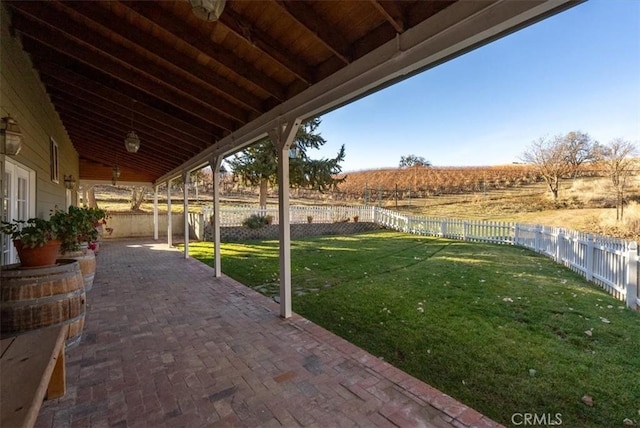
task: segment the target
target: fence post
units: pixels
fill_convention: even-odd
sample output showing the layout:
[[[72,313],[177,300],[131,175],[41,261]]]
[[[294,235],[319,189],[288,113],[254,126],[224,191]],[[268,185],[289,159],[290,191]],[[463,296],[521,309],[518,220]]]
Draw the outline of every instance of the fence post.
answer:
[[[631,242],[629,245],[627,255],[627,267],[626,290],[626,306],[632,309],[638,309],[637,300],[639,292],[638,285],[638,246],[637,242]]]
[[[592,281],[593,277],[593,272],[594,250],[595,252],[593,235],[588,233],[587,238],[587,252],[586,257],[585,276],[588,281]]]
[[[465,241],[467,240],[468,232],[468,222],[464,221],[466,222],[463,222],[463,241]]]
[[[535,233],[534,243],[535,251],[537,252],[541,252],[541,246],[540,241],[541,243],[541,238],[542,226],[536,224],[534,233]]]
[[[440,231],[440,237],[445,237],[447,232],[447,227],[445,218],[441,220]]]
[[[564,239],[563,229],[557,229],[556,233],[555,234],[556,239],[555,258],[556,263],[562,264],[562,247]]]
[[[512,245],[518,245],[519,241],[519,238],[520,226],[517,222],[513,227],[514,227],[513,232]]]

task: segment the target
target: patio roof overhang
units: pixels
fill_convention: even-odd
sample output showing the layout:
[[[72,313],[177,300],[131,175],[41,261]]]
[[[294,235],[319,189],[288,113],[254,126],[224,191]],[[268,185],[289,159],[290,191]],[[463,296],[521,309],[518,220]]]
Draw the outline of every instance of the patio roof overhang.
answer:
[[[212,23],[196,18],[188,1],[81,1],[7,2],[12,12],[12,24],[35,66],[80,158],[80,180],[109,182],[113,165],[117,162],[122,170],[122,181],[160,183],[262,139],[280,124],[320,115],[425,70],[577,4],[583,0],[405,1],[249,1],[228,0],[220,19]],[[138,153],[128,153],[123,140],[133,125],[142,142]]]

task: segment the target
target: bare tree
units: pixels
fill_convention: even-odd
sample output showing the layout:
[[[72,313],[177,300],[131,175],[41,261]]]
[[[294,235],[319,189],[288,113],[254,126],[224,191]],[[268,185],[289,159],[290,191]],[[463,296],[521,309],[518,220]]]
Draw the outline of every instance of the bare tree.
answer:
[[[87,201],[83,201],[83,203],[89,207],[93,208],[97,208],[99,206],[98,205],[95,194],[95,186],[92,186],[88,189],[87,194]]]
[[[145,200],[148,189],[146,186],[132,186],[132,194],[130,204],[131,211],[140,211],[140,207]]]
[[[573,178],[575,179],[580,168],[584,164],[598,160],[600,148],[600,144],[589,136],[589,134],[579,131],[572,131],[565,135],[563,138],[566,161],[572,168]]]
[[[557,200],[560,180],[570,174],[573,170],[573,166],[567,162],[567,155],[564,137],[560,136],[556,136],[551,139],[540,138],[532,143],[522,156],[522,160],[526,163],[536,166],[540,175],[542,176],[553,196],[554,200]]]
[[[638,153],[636,146],[632,143],[621,138],[618,138],[613,140],[602,149],[602,159],[606,173],[610,178],[616,192],[616,220],[619,221],[623,220],[624,210],[624,194],[628,177],[632,175],[637,167],[637,160],[635,157]]]

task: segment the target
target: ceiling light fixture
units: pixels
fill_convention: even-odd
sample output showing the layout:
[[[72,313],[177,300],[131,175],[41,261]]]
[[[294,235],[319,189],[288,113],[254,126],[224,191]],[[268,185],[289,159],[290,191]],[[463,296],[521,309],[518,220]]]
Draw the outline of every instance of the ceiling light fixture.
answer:
[[[199,18],[203,20],[212,22],[217,21],[220,17],[224,9],[226,4],[226,0],[189,0],[192,7],[193,13]]]
[[[140,139],[133,129],[133,116],[135,100],[132,100],[131,119],[131,129],[128,133],[124,141],[126,150],[131,153],[135,153],[139,150],[140,146]]]

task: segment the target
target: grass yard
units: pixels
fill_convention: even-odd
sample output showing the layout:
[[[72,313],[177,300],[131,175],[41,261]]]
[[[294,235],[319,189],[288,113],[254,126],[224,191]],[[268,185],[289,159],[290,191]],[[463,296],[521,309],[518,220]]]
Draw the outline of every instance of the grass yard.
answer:
[[[509,427],[513,413],[561,414],[562,424],[569,427],[602,427],[623,426],[624,419],[640,421],[640,314],[625,309],[622,303],[546,257],[516,247],[471,243],[382,231],[352,236],[311,238],[292,242],[293,310]],[[278,288],[278,245],[277,240],[222,244],[222,266],[224,273],[267,295],[276,295]],[[191,255],[212,264],[212,243],[191,243]],[[586,406],[580,399],[585,395],[593,397],[594,407]]]

